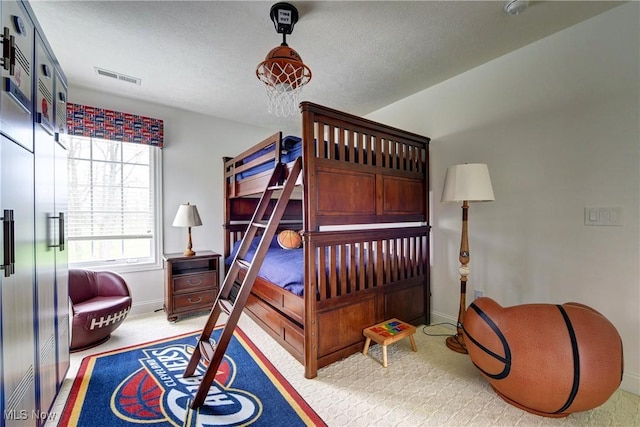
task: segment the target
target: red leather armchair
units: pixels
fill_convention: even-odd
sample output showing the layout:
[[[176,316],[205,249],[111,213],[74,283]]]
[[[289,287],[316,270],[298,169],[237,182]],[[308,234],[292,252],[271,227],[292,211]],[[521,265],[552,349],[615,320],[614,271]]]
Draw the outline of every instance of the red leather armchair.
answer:
[[[131,308],[132,300],[128,286],[122,277],[114,272],[106,271],[93,271],[78,269],[69,269],[69,295],[71,303],[71,313],[72,319],[70,351],[75,352],[90,348],[106,342],[110,338],[111,334],[124,320]]]

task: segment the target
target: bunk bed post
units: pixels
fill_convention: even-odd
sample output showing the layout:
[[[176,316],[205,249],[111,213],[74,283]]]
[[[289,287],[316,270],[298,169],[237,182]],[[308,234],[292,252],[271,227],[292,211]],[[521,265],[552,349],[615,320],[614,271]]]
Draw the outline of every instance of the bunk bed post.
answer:
[[[224,256],[226,257],[230,252],[230,245],[232,244],[230,241],[230,234],[227,229],[230,223],[230,203],[225,203],[224,211],[223,224],[224,250]],[[229,189],[228,182],[227,174],[229,166],[228,163],[233,158],[224,156],[222,159],[223,161],[223,192],[224,200],[226,201],[230,199]]]
[[[302,102],[301,107],[302,113],[303,163],[303,176],[306,196],[304,200],[304,231],[318,231],[315,216],[316,211],[314,207],[316,191],[315,162],[315,120],[313,111],[310,110],[310,105]]]
[[[423,151],[424,153],[423,169],[425,184],[425,190],[426,194],[425,201],[425,221],[426,231],[425,254],[423,255],[424,271],[424,302],[425,312],[424,321],[426,325],[430,325],[430,299],[431,295],[430,286],[430,262],[431,258],[430,241],[431,232],[430,217],[430,199],[429,195],[430,187],[429,149],[428,149],[430,140],[428,138]]]
[[[315,173],[315,134],[314,130],[315,124],[314,114],[306,103],[302,103],[300,107],[302,112],[303,164],[303,177],[306,197],[304,199],[303,210],[304,220],[303,229],[305,269],[304,274],[305,289],[303,294],[308,295],[304,300],[304,355],[305,377],[310,379],[317,376],[318,362],[318,334],[316,298],[308,296],[317,295],[315,249],[311,232],[317,231],[314,207],[316,191],[315,187],[316,183],[315,176],[311,175]]]

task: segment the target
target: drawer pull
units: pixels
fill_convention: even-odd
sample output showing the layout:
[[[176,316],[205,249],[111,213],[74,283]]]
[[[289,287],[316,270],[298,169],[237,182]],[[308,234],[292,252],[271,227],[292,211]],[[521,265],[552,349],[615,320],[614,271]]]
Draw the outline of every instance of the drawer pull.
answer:
[[[197,280],[197,282],[193,282],[190,278],[188,281],[188,283],[189,285],[194,286],[202,284],[202,280],[200,279]]]
[[[202,297],[201,295],[196,301],[193,301],[192,298],[188,298],[188,301],[192,304],[196,304],[201,302],[203,298]]]

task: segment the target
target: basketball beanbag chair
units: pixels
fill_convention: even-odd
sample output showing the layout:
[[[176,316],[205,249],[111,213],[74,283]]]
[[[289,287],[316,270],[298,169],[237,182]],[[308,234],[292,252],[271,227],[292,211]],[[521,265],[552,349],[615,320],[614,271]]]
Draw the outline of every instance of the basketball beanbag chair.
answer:
[[[302,238],[299,233],[292,230],[283,230],[278,234],[277,239],[279,245],[284,249],[295,249],[299,248],[302,244]]]
[[[550,417],[564,417],[571,413],[592,409],[606,402],[619,386],[622,380],[623,366],[622,341],[615,327],[601,314],[589,307],[578,303],[552,304],[528,304],[509,307],[502,307],[490,298],[477,298],[469,307],[464,317],[463,330],[465,341],[470,358],[498,394],[507,402],[534,414]]]

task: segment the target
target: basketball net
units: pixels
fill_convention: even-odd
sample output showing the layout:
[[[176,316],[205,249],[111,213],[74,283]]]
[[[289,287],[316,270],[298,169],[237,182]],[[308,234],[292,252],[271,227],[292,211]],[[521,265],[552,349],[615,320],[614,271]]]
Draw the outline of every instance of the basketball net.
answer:
[[[298,111],[299,95],[303,88],[311,79],[311,70],[303,62],[292,60],[286,60],[281,58],[262,61],[258,66],[256,72],[258,79],[265,84],[268,102],[268,112],[279,117],[284,117],[294,115]]]

